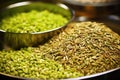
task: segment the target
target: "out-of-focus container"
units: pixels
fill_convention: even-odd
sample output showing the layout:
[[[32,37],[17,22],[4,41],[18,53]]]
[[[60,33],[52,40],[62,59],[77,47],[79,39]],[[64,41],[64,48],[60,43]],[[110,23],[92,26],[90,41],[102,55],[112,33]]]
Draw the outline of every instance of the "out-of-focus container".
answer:
[[[100,17],[112,14],[116,14],[120,12],[119,10],[120,8],[120,2],[117,0],[58,0],[60,1],[70,6],[71,6],[75,9],[76,13],[76,17],[83,16],[87,18],[91,18]]]
[[[120,7],[120,1],[118,0],[57,0],[67,5],[72,7],[75,11],[75,17],[76,15],[75,21],[93,21],[100,22],[104,23],[110,27],[111,29],[119,34],[120,34],[120,9],[119,11]]]

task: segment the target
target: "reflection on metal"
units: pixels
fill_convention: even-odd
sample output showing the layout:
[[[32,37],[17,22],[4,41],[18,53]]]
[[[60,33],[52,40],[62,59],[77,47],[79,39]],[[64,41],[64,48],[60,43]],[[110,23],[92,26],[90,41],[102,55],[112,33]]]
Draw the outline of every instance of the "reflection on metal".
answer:
[[[69,9],[68,8],[66,5],[62,4],[58,4],[59,6],[65,9]]]
[[[77,18],[76,17],[77,21],[87,21],[88,18],[84,16],[82,16]]]
[[[98,2],[96,1],[98,0],[94,0],[97,2],[91,2],[93,1],[91,0],[86,0],[88,1],[83,0],[83,2],[78,0],[60,0],[63,2],[75,5],[84,6],[104,6],[113,5],[120,4],[118,1],[120,0],[112,0],[108,2],[105,2],[106,1],[104,0],[104,2]]]
[[[103,72],[91,75],[81,77],[68,79],[63,79],[66,80],[78,80],[89,79],[95,77],[101,76],[112,72],[118,70],[120,70],[120,66],[119,68],[114,69]]]
[[[115,15],[110,15],[109,18],[111,20],[115,20],[120,21],[120,17],[119,17]]]
[[[22,6],[29,4],[31,3],[28,1],[26,2],[22,2],[13,4],[8,6],[7,8],[12,8]]]

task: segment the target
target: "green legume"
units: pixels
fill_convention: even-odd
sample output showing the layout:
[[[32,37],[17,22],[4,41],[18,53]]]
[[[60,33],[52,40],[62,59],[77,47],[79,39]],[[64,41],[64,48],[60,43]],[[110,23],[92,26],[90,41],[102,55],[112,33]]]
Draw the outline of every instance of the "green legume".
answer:
[[[47,10],[41,11],[33,10],[29,12],[24,13],[26,12],[23,12],[18,14],[12,15],[14,16],[7,17],[3,19],[2,20],[0,24],[0,29],[4,30],[8,32],[21,33],[31,33],[44,31],[49,30],[63,26],[68,22],[67,18],[63,17],[62,15],[50,12]]]
[[[12,75],[17,76],[30,78],[34,78],[49,79],[65,78],[74,77],[80,76],[83,74],[80,74],[80,73],[73,70],[68,66],[67,65],[65,69],[62,65],[55,61],[47,58],[42,57],[42,55],[38,53],[35,53],[33,50],[35,49],[33,48],[24,49],[26,48],[22,49],[18,51],[12,51],[12,50],[8,52],[6,51],[4,51],[0,52],[0,72],[1,72]]]

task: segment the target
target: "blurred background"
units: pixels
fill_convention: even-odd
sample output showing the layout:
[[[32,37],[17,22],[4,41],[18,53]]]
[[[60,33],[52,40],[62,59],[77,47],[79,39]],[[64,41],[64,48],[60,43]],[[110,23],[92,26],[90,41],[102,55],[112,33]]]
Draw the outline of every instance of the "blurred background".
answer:
[[[120,14],[120,1],[118,0],[28,0],[31,1],[37,1],[52,2],[61,2],[68,5],[75,10],[75,13],[76,17],[83,16],[85,16],[89,18],[100,17],[106,15],[111,15],[109,14],[116,15],[120,15],[119,12]],[[24,1],[29,1],[27,0],[0,0],[0,9],[3,8],[8,5],[14,3]]]

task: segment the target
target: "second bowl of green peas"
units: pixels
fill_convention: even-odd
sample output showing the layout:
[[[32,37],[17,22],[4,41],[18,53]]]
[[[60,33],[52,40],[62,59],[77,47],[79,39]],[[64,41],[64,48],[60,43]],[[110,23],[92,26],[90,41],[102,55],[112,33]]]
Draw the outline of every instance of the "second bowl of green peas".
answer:
[[[8,48],[18,49],[22,47],[35,46],[36,46],[43,43],[53,36],[57,34],[63,29],[64,29],[66,24],[67,24],[72,20],[74,16],[74,12],[72,9],[65,5],[60,3],[55,3],[39,2],[41,1],[37,2],[25,1],[26,2],[21,2],[10,5],[5,8],[6,9],[1,10],[0,17],[0,36],[1,40],[0,41],[1,49],[10,49]]]

